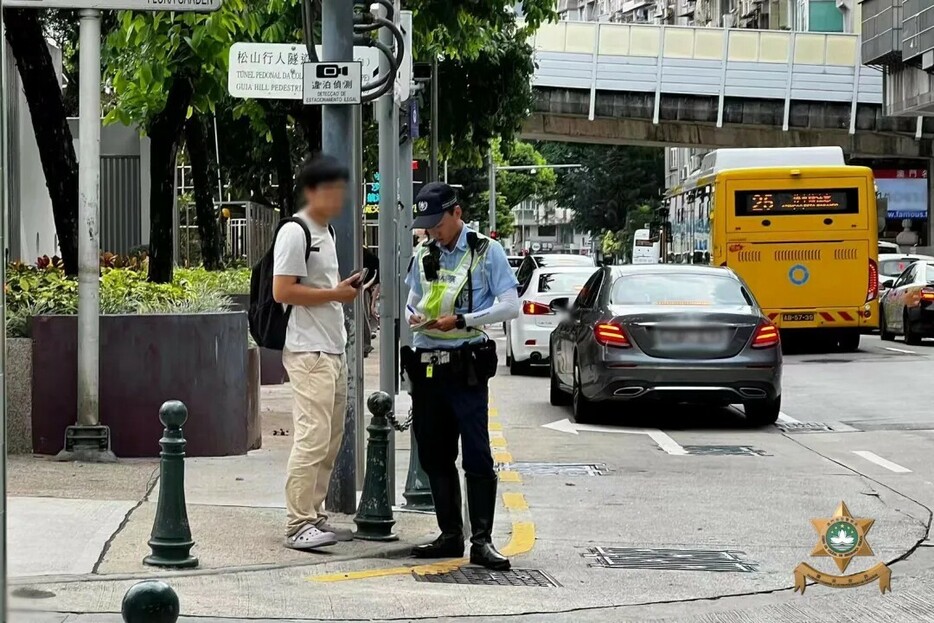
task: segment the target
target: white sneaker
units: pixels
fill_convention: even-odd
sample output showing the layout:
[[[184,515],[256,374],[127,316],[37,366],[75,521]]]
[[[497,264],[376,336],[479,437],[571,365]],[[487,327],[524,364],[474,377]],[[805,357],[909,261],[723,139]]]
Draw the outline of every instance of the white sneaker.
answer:
[[[338,540],[335,534],[318,529],[315,525],[309,524],[302,528],[292,536],[287,537],[285,546],[292,549],[301,550],[309,550],[336,544]]]

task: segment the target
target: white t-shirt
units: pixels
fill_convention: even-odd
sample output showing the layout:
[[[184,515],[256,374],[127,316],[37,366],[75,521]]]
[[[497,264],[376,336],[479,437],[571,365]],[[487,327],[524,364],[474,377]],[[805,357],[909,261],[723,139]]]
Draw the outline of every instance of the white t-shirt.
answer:
[[[319,225],[306,216],[302,211],[295,215],[305,222],[311,235],[311,253],[305,262],[306,236],[298,223],[287,223],[280,230],[276,239],[274,251],[274,276],[298,276],[301,283],[310,287],[323,289],[335,287],[340,282],[338,261],[335,244],[328,227]],[[336,355],[344,355],[347,338],[342,304],[336,301],[314,306],[293,306],[290,316],[286,336],[285,349],[294,352],[321,352]]]

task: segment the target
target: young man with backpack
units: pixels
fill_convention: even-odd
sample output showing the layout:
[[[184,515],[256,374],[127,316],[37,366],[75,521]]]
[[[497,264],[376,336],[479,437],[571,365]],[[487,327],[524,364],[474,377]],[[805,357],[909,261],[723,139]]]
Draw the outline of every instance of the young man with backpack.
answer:
[[[331,475],[342,440],[347,396],[347,371],[344,356],[347,338],[342,305],[354,302],[361,286],[359,273],[340,281],[335,241],[329,224],[343,209],[347,188],[348,170],[330,157],[320,157],[306,164],[297,178],[306,204],[292,219],[279,226],[273,248],[272,299],[283,307],[287,318],[283,352],[283,363],[289,375],[293,396],[293,442],[287,470],[286,494],[287,510],[286,547],[303,550],[312,549],[353,539],[352,530],[331,527],[324,511],[324,504]]]

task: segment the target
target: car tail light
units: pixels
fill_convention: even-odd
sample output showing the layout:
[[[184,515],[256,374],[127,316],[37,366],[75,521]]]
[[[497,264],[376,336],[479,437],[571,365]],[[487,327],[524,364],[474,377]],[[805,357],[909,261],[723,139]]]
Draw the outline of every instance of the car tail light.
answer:
[[[920,293],[920,300],[929,302],[934,301],[934,289],[930,288],[923,288]]]
[[[879,293],[879,277],[878,266],[875,260],[869,259],[868,276],[868,284],[866,302],[869,302],[877,298]]]
[[[526,315],[545,315],[554,313],[548,305],[532,301],[525,301],[523,305],[523,313]]]
[[[769,348],[778,345],[780,341],[779,330],[775,325],[769,322],[765,322],[758,326],[754,335],[752,342],[752,348]]]
[[[612,323],[599,323],[594,328],[594,332],[595,338],[600,345],[622,348],[629,348],[631,345],[625,332],[620,324]]]

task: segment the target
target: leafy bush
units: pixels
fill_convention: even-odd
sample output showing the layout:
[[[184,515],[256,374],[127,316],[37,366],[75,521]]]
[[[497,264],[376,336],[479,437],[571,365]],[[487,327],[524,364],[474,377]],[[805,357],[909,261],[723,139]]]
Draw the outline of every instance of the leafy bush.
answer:
[[[213,272],[202,269],[177,269],[172,284],[157,284],[146,281],[145,259],[141,261],[109,255],[102,258],[100,285],[100,310],[102,314],[184,314],[217,312],[229,309],[231,302],[228,295],[249,292],[249,271],[243,269]],[[7,269],[6,295],[7,305],[7,335],[11,337],[23,337],[28,335],[29,318],[38,315],[69,315],[77,313],[78,297],[78,281],[63,274],[60,261],[46,257],[39,260],[36,266],[28,266],[18,262],[10,264]]]

